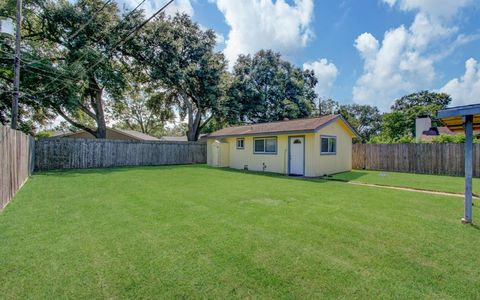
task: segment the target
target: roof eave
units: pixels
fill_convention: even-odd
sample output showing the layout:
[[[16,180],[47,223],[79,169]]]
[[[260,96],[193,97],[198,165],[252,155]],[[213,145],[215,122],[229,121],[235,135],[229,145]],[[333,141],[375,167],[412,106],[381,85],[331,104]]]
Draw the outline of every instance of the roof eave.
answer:
[[[480,104],[474,104],[470,105],[467,105],[448,108],[438,111],[438,115],[437,113],[438,118],[442,119],[452,117],[456,117],[470,115],[476,115],[480,114]]]
[[[269,136],[283,134],[295,134],[312,133],[316,132],[315,129],[310,129],[306,130],[298,130],[280,131],[272,132],[252,133],[239,134],[227,135],[213,135],[215,136],[208,135],[207,137],[208,139],[213,138],[217,138],[215,139],[222,138],[242,137],[251,136]]]
[[[361,139],[361,137],[359,134],[351,125],[342,115],[337,115],[337,116],[328,121],[321,125],[316,128],[315,131],[316,132],[325,127],[331,124],[340,119],[340,121],[341,119],[344,123],[351,131],[356,138]]]
[[[224,138],[240,137],[253,136],[267,136],[283,134],[295,134],[310,133],[314,133],[331,124],[338,120],[342,120],[346,126],[350,129],[354,136],[361,140],[361,138],[358,133],[344,117],[338,114],[337,116],[313,129],[299,130],[295,130],[279,131],[273,132],[251,133],[240,134],[220,135],[207,135],[207,138],[217,138],[215,139]]]

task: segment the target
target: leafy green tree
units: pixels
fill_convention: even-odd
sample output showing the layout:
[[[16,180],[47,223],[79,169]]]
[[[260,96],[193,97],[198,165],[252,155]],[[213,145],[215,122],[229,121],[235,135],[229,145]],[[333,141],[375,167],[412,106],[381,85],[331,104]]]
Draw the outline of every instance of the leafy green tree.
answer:
[[[382,123],[382,115],[377,107],[368,105],[352,104],[343,104],[331,99],[319,99],[319,115],[341,114],[354,128],[360,135],[362,141],[368,141],[373,136],[379,134]]]
[[[318,111],[316,114],[319,116],[323,116],[327,115],[336,114],[339,112],[340,108],[340,103],[330,98],[328,99],[321,99],[321,97],[318,101]]]
[[[185,136],[188,130],[188,124],[181,122],[177,123],[176,122],[173,126],[167,127],[165,129],[163,136],[176,136],[180,137],[181,136]]]
[[[60,121],[53,129],[54,131],[61,132],[75,132],[79,130],[79,129],[66,121]]]
[[[14,37],[5,35],[2,35],[0,39],[0,124],[7,125],[10,121],[11,117],[10,112],[12,105],[13,79],[14,41]],[[40,104],[22,94],[19,103],[19,120],[18,128],[26,133],[33,134],[39,126],[44,125],[56,116]],[[28,53],[31,46],[29,42],[27,47],[22,48],[21,78],[20,87],[20,91],[31,90],[37,90],[41,88],[42,82],[37,82],[38,74],[34,74],[34,67],[30,61]],[[37,1],[27,0],[24,2],[22,35],[23,39],[28,41],[31,37],[27,33],[32,28],[38,25],[38,19],[35,15],[36,11],[33,9]],[[15,18],[15,1],[0,1],[0,16]]]
[[[282,59],[280,55],[270,50],[262,50],[253,55],[240,55],[233,69],[233,79],[228,94],[226,103],[228,120],[232,123],[257,122],[264,122],[305,117],[311,116],[314,109],[314,100],[316,96],[314,90],[317,81],[312,71],[304,71]]]
[[[436,118],[438,110],[444,109],[451,103],[452,99],[448,94],[425,91],[419,92],[407,95],[400,98],[395,101],[391,108],[393,112],[400,112],[404,114],[406,119],[406,125],[409,129],[409,134],[415,135],[415,121],[417,117],[428,115],[432,120],[432,125],[437,126],[442,123]]]
[[[118,120],[114,126],[123,129],[135,130],[150,135],[159,137],[164,134],[166,122],[172,120],[175,116],[172,105],[162,100],[155,99],[162,96],[159,94],[152,93],[152,89],[138,84],[134,84],[128,88],[121,99],[115,101],[111,104],[111,108],[113,119]]]
[[[413,140],[413,135],[411,135],[406,116],[403,112],[395,111],[390,113],[385,113],[382,118],[381,133],[376,136],[372,136],[369,141],[369,143],[398,143],[404,141]]]
[[[136,57],[148,70],[152,80],[159,84],[164,89],[157,100],[170,103],[176,107],[182,119],[186,117],[188,126],[187,135],[189,141],[196,141],[201,131],[215,115],[219,114],[221,110],[221,100],[224,94],[222,86],[222,78],[226,72],[226,62],[222,53],[215,52],[216,36],[213,30],[204,30],[188,16],[184,14],[178,14],[173,17],[162,15],[150,24],[145,31],[136,38],[130,45],[135,53]]]
[[[24,96],[22,103],[30,102],[32,107],[45,109],[59,115],[76,127],[84,130],[99,138],[106,138],[105,99],[118,99],[126,85],[125,74],[128,73],[130,60],[121,47],[117,47],[128,32],[143,20],[141,13],[134,13],[123,21],[115,2],[99,0],[81,0],[73,2],[62,0],[60,1],[32,1],[30,9],[35,12],[26,22],[24,37],[24,48],[22,70],[22,89]]]
[[[218,118],[213,118],[204,128],[203,126],[201,133],[204,134],[214,132],[228,126],[228,122],[225,119],[216,117]]]
[[[378,108],[374,106],[367,105],[353,104],[348,105],[340,105],[340,106],[337,112],[346,118],[349,123],[354,127],[361,137],[363,141],[368,141],[372,136],[377,135],[380,131],[382,124],[382,116]]]

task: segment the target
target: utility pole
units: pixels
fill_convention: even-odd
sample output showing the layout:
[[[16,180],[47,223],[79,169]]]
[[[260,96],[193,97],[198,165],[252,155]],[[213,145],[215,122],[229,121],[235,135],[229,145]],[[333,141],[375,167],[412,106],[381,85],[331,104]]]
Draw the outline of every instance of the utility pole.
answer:
[[[16,34],[15,47],[14,70],[14,86],[12,106],[11,119],[11,129],[17,129],[18,117],[18,106],[20,93],[19,89],[20,79],[20,51],[21,33],[22,11],[22,0],[17,0],[16,7]]]

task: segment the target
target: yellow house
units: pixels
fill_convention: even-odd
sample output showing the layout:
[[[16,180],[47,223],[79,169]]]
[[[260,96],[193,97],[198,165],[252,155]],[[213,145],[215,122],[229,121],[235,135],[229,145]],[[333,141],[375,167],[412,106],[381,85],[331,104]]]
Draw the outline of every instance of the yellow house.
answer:
[[[255,124],[225,128],[207,135],[207,163],[212,166],[259,171],[265,171],[299,176],[314,177],[332,174],[352,170],[352,138],[359,136],[349,123],[340,114],[321,117]]]

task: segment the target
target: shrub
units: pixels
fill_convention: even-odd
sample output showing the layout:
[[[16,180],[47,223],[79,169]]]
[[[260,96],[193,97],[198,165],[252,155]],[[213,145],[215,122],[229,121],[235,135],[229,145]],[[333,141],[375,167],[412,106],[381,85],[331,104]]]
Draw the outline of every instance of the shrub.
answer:
[[[436,137],[431,141],[434,143],[465,143],[465,135],[463,134],[451,135],[447,135],[443,134]],[[475,144],[479,143],[479,140],[476,138],[474,138],[474,142]]]

